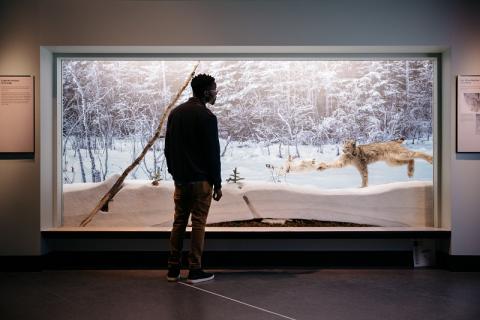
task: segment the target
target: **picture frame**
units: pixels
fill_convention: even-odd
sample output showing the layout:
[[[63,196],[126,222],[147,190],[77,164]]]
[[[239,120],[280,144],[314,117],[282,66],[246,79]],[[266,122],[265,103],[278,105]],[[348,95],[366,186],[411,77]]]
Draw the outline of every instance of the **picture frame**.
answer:
[[[31,75],[0,75],[0,160],[17,159],[34,159],[35,153],[35,78]]]

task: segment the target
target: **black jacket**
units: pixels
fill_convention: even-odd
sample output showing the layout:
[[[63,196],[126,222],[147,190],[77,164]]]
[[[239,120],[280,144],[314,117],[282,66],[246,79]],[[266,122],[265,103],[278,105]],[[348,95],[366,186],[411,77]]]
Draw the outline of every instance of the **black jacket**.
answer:
[[[175,182],[180,183],[199,181],[207,181],[213,184],[217,188],[221,188],[221,177],[220,150],[218,134],[217,118],[206,106],[200,99],[193,97],[186,102],[176,107],[170,114],[168,118],[165,141],[165,155],[167,162],[168,172],[172,175]]]

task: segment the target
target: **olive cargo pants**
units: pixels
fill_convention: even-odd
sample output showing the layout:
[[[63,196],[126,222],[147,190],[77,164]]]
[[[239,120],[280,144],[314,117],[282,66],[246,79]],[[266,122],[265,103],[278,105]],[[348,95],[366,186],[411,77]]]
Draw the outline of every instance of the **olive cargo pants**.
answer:
[[[192,182],[179,184],[175,184],[174,200],[175,206],[175,212],[173,225],[170,238],[170,255],[168,261],[169,267],[174,266],[180,266],[184,237],[190,214],[191,214],[192,227],[190,249],[188,260],[190,269],[197,269],[202,267],[201,260],[204,244],[205,227],[212,198],[212,185],[206,181]]]

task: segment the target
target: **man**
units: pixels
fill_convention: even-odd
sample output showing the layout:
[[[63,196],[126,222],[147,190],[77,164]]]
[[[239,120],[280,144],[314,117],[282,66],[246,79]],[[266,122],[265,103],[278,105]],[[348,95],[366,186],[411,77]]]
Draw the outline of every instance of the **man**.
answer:
[[[203,271],[201,263],[204,241],[205,227],[213,193],[213,199],[217,201],[222,197],[220,167],[220,150],[218,136],[217,117],[206,107],[207,103],[214,105],[217,95],[215,79],[211,75],[201,74],[194,77],[191,82],[193,96],[186,102],[176,107],[171,113],[168,118],[165,142],[165,154],[169,173],[173,176],[175,187],[174,197],[175,207],[174,221],[170,239],[170,255],[168,261],[168,268],[167,281],[176,281],[180,278],[181,256],[185,231],[191,212],[192,218],[191,246],[188,259],[189,265],[188,283],[196,283],[213,279],[215,275]]]

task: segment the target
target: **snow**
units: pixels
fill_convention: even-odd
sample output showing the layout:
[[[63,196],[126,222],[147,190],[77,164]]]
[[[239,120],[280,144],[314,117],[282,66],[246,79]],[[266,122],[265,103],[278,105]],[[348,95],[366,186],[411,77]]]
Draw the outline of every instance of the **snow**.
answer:
[[[277,156],[278,144],[269,145],[270,155],[266,147],[252,142],[230,142],[224,157],[221,158],[222,172],[222,177],[224,181],[231,175],[236,167],[241,177],[248,181],[272,181],[272,171],[265,166],[271,164],[278,168],[286,164],[286,157],[281,158]],[[360,175],[354,167],[351,166],[339,169],[331,169],[320,172],[293,172],[283,176],[279,176],[280,183],[288,183],[302,185],[312,185],[323,189],[340,188],[349,188],[362,185]],[[377,185],[394,182],[405,181],[410,181],[407,175],[407,166],[391,167],[382,162],[377,162],[369,166],[369,186]],[[117,140],[115,144],[115,150],[109,151],[111,174],[121,174],[123,169],[127,167],[132,161],[132,155],[133,144],[127,140]],[[324,145],[321,153],[315,146],[303,145],[298,147],[302,158],[294,160],[309,159],[314,159],[318,162],[331,162],[338,158],[336,145]],[[422,181],[432,181],[433,167],[425,161],[416,159],[414,179]],[[66,174],[76,182],[81,181],[78,157],[74,157],[74,150],[67,149],[66,167],[69,172],[73,166],[76,175]],[[432,140],[416,144],[405,144],[408,149],[432,154]],[[128,179],[135,179],[146,180],[150,178],[145,170],[145,166],[143,162],[134,171],[134,175],[130,174]],[[154,161],[150,150],[145,157],[145,163],[149,164]],[[173,180],[166,171],[164,166],[162,180]],[[85,161],[85,172],[90,173],[89,163]],[[222,138],[220,142],[222,151],[226,142]],[[283,152],[287,151],[287,146],[282,146]],[[294,150],[294,146],[289,146],[290,150]],[[86,151],[83,158],[87,157]],[[140,152],[137,146],[136,151]]]
[[[292,173],[272,179],[272,171],[264,165],[269,163],[279,168],[287,161],[276,156],[276,146],[270,146],[270,156],[265,147],[253,144],[232,142],[222,160],[222,178],[226,180],[237,166],[240,177],[246,178],[239,184],[224,183],[223,196],[220,202],[212,202],[208,223],[242,220],[249,220],[254,218],[277,219],[310,219],[370,224],[381,226],[433,226],[433,200],[432,165],[422,160],[415,161],[415,173],[414,180],[407,178],[407,166],[389,167],[383,162],[378,162],[369,166],[369,188],[359,188],[361,181],[358,171],[351,166],[340,169]],[[173,195],[174,186],[170,176],[168,181],[162,180],[158,186],[151,186],[151,180],[145,180],[145,172],[137,169],[137,177],[143,177],[143,180],[126,179],[123,187],[109,205],[109,213],[98,213],[90,226],[95,227],[126,227],[138,226],[167,227],[171,226],[174,212]],[[102,195],[106,193],[120,175],[116,172],[101,183],[76,183],[63,185],[63,226],[77,226],[94,207]],[[299,146],[300,153],[307,159],[315,158],[318,162],[336,160],[337,145],[325,145],[321,154],[314,146]],[[125,167],[130,162],[128,145],[122,140],[124,152],[111,153],[111,160],[114,166]],[[431,154],[432,142],[427,142],[422,144],[408,145],[409,149],[421,151]],[[243,196],[247,197],[258,216],[247,205]]]
[[[248,181],[273,181],[271,171],[264,166],[269,163],[277,168],[285,165],[286,159],[277,157],[278,144],[270,146],[270,155],[267,154],[266,148],[250,143],[231,143],[225,157],[221,158],[222,168],[222,175],[224,179],[228,178],[236,166],[241,177]],[[352,166],[339,169],[330,169],[320,172],[310,171],[289,173],[285,176],[278,176],[280,182],[301,185],[309,185],[324,189],[341,188],[350,188],[361,185],[361,178],[357,169]],[[402,181],[406,182],[411,180],[407,175],[407,166],[391,167],[381,161],[368,166],[370,186]],[[331,162],[338,158],[336,154],[337,145],[325,145],[321,154],[315,146],[298,146],[302,157],[295,162],[304,159],[315,159],[317,163],[324,162]],[[422,160],[416,160],[414,179],[422,181],[432,181],[433,171],[432,165]],[[432,142],[428,141],[422,144],[406,145],[408,149],[432,154]]]
[[[311,186],[301,186],[287,183],[259,182],[243,182],[241,188],[236,184],[226,184],[223,189],[223,198],[218,202],[213,201],[208,218],[207,223],[246,220],[260,217],[266,219],[310,219],[370,224],[386,227],[418,227],[433,226],[432,183],[423,181],[398,182],[364,188],[355,188],[326,190]],[[172,181],[161,181],[159,186],[152,186],[150,181],[138,181],[127,180],[122,188],[110,204],[108,213],[99,212],[88,226],[95,227],[168,227],[172,225],[174,212],[173,195],[174,187]],[[63,227],[78,226],[107,189],[113,184],[114,177],[103,182],[86,185],[73,184],[64,186],[64,208]],[[255,212],[246,205],[245,196]]]

